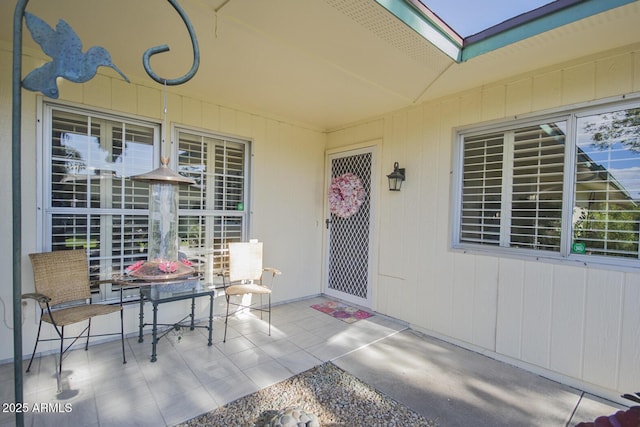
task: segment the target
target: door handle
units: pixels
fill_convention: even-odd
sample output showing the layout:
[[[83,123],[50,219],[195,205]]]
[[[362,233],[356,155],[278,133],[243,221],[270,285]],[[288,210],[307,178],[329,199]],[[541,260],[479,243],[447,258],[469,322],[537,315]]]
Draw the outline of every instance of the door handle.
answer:
[[[331,220],[327,218],[325,221],[326,227],[326,229],[329,229],[329,225],[330,225],[332,221]]]

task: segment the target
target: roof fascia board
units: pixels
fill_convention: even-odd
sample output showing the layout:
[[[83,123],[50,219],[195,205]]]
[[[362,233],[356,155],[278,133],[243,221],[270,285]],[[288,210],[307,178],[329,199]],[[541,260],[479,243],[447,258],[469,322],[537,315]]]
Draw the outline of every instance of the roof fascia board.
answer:
[[[466,61],[472,58],[488,52],[545,32],[556,28],[602,12],[634,2],[639,0],[584,0],[548,14],[542,14],[526,22],[518,22],[503,31],[481,38],[482,33],[472,36],[472,40],[478,38],[479,40],[463,46],[461,54],[461,61]]]
[[[553,2],[511,18],[492,26],[477,33],[464,38],[463,45],[470,45],[511,29],[543,17],[585,1],[586,0],[555,0]]]
[[[443,31],[435,23],[424,17],[411,5],[402,0],[374,0],[410,28],[454,60],[458,62],[460,61],[462,49],[460,45],[453,42],[450,38],[443,34]]]
[[[421,16],[425,18],[433,24],[437,30],[438,30],[446,37],[456,45],[461,47],[463,44],[463,38],[445,22],[441,19],[422,2],[425,0],[405,0],[405,2],[413,6]]]

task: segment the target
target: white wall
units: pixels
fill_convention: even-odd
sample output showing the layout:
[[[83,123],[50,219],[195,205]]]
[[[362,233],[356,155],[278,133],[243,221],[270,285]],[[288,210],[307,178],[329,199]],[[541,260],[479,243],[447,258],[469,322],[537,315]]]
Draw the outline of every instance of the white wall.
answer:
[[[275,303],[320,293],[323,204],[325,133],[307,127],[198,100],[169,89],[167,119],[168,124],[180,124],[252,140],[253,148],[251,237],[260,239],[265,245],[265,264],[279,269],[284,273],[276,280],[273,298]],[[0,169],[0,202],[0,235],[7,237],[0,239],[0,271],[6,272],[5,279],[0,286],[0,341],[7,344],[0,346],[0,362],[13,359],[13,298],[11,278],[12,265],[11,174],[11,73],[12,55],[9,46],[0,44],[0,157],[5,163]],[[118,113],[123,113],[162,122],[163,88],[151,81],[130,84],[100,74],[86,84],[62,82],[60,86],[61,101]],[[39,100],[35,93],[23,90],[22,144],[22,292],[33,292],[33,276],[27,254],[42,250],[37,246],[36,213],[36,110]],[[30,355],[35,338],[39,310],[31,300],[23,310],[23,354]],[[127,306],[125,313],[126,333],[136,333],[138,320],[137,305]],[[162,306],[160,317],[170,319],[173,313],[185,314],[186,303]],[[35,59],[27,53],[23,65],[24,70],[30,70],[41,64],[41,60]],[[92,329],[97,333],[106,332],[109,326],[102,322],[94,322]],[[197,317],[205,317],[208,311],[203,299],[199,305]],[[221,313],[224,298],[218,298],[215,313]]]
[[[399,194],[382,190],[378,226],[379,248],[374,308],[381,313],[407,321],[415,328],[553,378],[614,398],[620,394],[635,391],[640,384],[640,274],[525,259],[511,259],[450,250],[451,214],[450,210],[453,132],[458,127],[640,91],[640,45],[635,45],[518,76],[330,132],[328,143],[330,149],[376,138],[383,138],[381,162],[383,170],[391,171],[394,160],[407,169],[407,180]],[[380,187],[387,186],[382,175]]]

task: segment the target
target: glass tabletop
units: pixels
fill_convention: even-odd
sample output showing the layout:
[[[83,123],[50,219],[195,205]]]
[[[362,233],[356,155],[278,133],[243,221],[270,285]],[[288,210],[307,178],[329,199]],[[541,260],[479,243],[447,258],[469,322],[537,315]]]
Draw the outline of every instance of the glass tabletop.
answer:
[[[144,298],[152,301],[163,300],[181,299],[200,296],[207,295],[215,290],[213,284],[205,284],[199,276],[195,276],[177,279],[167,280],[159,280],[155,281],[138,279],[133,277],[124,276],[117,279],[116,282],[122,285],[139,287],[140,293]]]

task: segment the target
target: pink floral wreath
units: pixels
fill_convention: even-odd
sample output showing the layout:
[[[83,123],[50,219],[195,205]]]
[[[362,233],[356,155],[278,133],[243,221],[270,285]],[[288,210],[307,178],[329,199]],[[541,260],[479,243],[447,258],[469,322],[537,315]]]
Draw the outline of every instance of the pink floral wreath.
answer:
[[[363,187],[361,179],[352,173],[347,173],[333,178],[329,190],[329,203],[330,213],[343,218],[347,218],[353,215],[358,211],[364,200],[365,196],[365,191]]]

